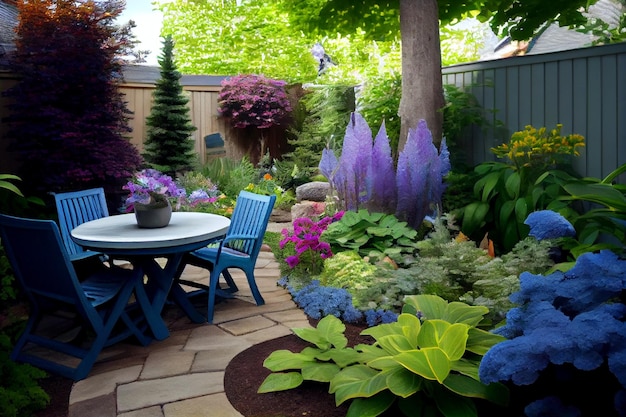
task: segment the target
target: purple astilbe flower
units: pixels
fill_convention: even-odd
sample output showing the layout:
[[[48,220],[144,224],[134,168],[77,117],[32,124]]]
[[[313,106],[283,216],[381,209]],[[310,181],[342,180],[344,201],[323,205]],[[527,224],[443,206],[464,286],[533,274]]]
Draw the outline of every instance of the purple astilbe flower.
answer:
[[[570,222],[558,213],[551,210],[540,210],[529,214],[524,223],[530,227],[529,236],[534,236],[537,240],[554,239],[564,237],[573,237],[576,235],[576,231]]]
[[[338,168],[335,177],[335,187],[339,196],[347,210],[357,210],[362,202],[366,199],[367,187],[366,180],[368,176],[372,151],[372,133],[364,118],[359,113],[352,113],[347,127]]]
[[[405,221],[411,226],[417,229],[421,224],[425,216],[432,212],[437,201],[433,201],[434,195],[432,189],[433,183],[442,191],[441,183],[442,179],[440,159],[437,150],[432,142],[432,135],[424,120],[420,120],[416,129],[410,129],[405,147],[399,156],[396,177],[398,200],[396,211],[396,216]]]
[[[320,172],[326,177],[334,188],[334,179],[335,173],[338,167],[338,161],[332,149],[324,148],[322,152],[322,157],[320,161],[319,168]]]
[[[372,212],[393,213],[397,203],[397,193],[395,183],[395,175],[394,164],[388,137],[384,121],[374,141],[371,158],[370,179],[368,193],[368,209]]]

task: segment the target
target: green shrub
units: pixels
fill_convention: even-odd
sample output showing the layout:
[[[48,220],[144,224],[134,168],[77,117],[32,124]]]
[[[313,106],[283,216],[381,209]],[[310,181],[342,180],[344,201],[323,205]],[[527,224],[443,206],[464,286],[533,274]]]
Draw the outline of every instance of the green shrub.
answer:
[[[479,178],[474,187],[474,197],[475,201],[459,210],[462,221],[462,231],[475,240],[479,240],[487,233],[494,242],[497,250],[503,253],[511,250],[515,244],[527,236],[529,229],[523,222],[531,212],[547,208],[560,212],[570,210],[565,202],[559,201],[560,197],[566,195],[563,186],[575,179],[570,158],[578,154],[578,147],[584,146],[584,138],[576,134],[561,136],[561,124],[549,131],[545,128],[537,129],[531,126],[513,134],[509,142],[491,150],[500,158],[505,158],[508,162],[484,162],[475,167],[475,171]]]
[[[378,263],[387,257],[400,265],[406,265],[412,261],[417,248],[416,244],[418,233],[415,229],[408,226],[406,222],[399,221],[394,215],[381,213],[369,213],[366,209],[362,209],[357,212],[351,211],[346,211],[341,220],[330,225],[322,235],[322,239],[330,244],[334,253],[346,250],[355,250],[363,257],[368,259],[372,263]]]
[[[46,377],[46,372],[27,364],[19,364],[11,360],[9,356],[11,349],[11,345],[9,336],[0,333],[0,416],[7,417],[26,417],[30,416],[35,412],[44,409],[50,401],[48,394],[37,384],[37,380]]]

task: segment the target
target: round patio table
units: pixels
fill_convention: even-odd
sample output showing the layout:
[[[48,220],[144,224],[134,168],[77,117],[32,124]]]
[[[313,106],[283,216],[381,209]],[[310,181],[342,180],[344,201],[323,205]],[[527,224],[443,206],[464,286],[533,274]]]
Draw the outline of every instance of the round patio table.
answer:
[[[105,217],[81,224],[71,231],[71,237],[78,244],[86,248],[129,261],[138,272],[144,273],[147,278],[144,294],[140,294],[137,301],[141,304],[146,319],[156,340],[163,340],[169,336],[169,332],[161,317],[161,313],[168,296],[181,307],[193,322],[203,322],[207,319],[195,310],[183,288],[175,282],[175,275],[184,255],[189,252],[198,249],[224,237],[230,225],[230,218],[213,214],[192,212],[173,212],[168,227],[149,229],[138,227],[134,214],[124,214]],[[156,260],[163,257],[167,260],[164,267]]]

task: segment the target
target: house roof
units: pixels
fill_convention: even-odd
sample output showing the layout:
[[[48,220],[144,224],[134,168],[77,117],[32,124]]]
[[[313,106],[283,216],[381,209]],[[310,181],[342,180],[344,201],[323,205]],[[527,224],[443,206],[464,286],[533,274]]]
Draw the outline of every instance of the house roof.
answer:
[[[530,42],[525,54],[539,54],[579,48],[590,46],[595,39],[594,35],[581,33],[566,27],[561,27],[556,22],[547,28]],[[599,19],[614,27],[618,25],[622,14],[626,12],[626,7],[618,0],[599,0],[598,2],[590,6],[588,12],[584,14],[589,18]]]

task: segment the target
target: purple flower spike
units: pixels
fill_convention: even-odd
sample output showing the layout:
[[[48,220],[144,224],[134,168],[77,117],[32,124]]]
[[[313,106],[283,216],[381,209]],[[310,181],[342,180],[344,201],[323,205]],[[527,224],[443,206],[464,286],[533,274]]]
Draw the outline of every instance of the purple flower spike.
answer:
[[[384,121],[374,141],[372,152],[370,173],[372,173],[370,186],[368,191],[370,204],[369,210],[387,213],[393,213],[396,206],[397,196],[395,182],[395,175],[393,159],[391,153],[391,149],[386,131]]]
[[[319,166],[320,171],[332,184],[333,182],[334,175],[338,167],[338,161],[332,149],[325,148],[322,152],[322,157]]]

